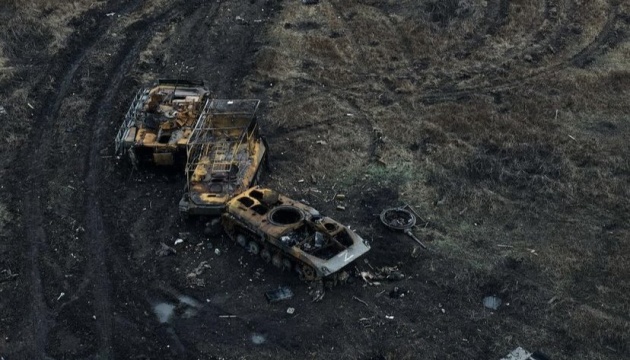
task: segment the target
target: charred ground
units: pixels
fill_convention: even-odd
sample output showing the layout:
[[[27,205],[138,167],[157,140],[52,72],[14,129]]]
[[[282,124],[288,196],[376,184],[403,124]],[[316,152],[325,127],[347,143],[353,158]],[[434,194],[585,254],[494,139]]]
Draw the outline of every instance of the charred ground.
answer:
[[[0,103],[7,112],[2,114],[0,226],[0,354],[6,358],[276,358],[280,357],[345,358],[498,358],[517,346],[543,350],[553,358],[622,359],[629,349],[630,164],[628,159],[630,60],[630,10],[626,2],[561,0],[423,1],[325,1],[310,7],[295,1],[210,2],[206,1],[74,1],[70,6],[35,0],[0,4]],[[217,97],[261,97],[264,101],[260,122],[271,146],[272,172],[263,183],[306,201],[354,228],[374,243],[367,260],[372,267],[398,265],[408,277],[402,282],[369,288],[361,280],[328,293],[322,303],[310,303],[307,285],[276,271],[223,238],[203,235],[203,221],[184,223],[179,219],[176,206],[184,183],[180,172],[136,171],[112,159],[114,134],[137,86],[161,77],[203,78]],[[385,207],[410,203],[424,219],[415,231],[432,249],[413,258],[413,241],[381,229],[376,216]],[[266,304],[262,293],[279,285],[291,285],[297,297],[280,305]],[[161,303],[178,304],[173,322],[161,324],[152,309]],[[495,313],[483,308],[481,301],[485,295],[500,295],[505,305]],[[170,245],[179,237],[186,239],[173,256],[157,256],[161,242]],[[411,290],[403,299],[392,299],[387,295],[394,285]],[[185,306],[184,294],[199,301]],[[347,195],[343,203],[332,199],[339,193]],[[356,267],[369,271],[369,265],[359,261]],[[285,314],[288,306],[296,307],[295,315]]]

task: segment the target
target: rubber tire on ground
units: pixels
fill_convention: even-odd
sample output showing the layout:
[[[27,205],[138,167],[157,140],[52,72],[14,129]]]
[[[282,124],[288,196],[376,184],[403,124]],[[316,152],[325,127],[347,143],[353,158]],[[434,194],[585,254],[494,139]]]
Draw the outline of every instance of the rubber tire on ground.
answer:
[[[260,245],[254,241],[250,241],[248,244],[247,248],[249,252],[255,255],[258,255],[260,251]]]
[[[260,253],[261,258],[267,263],[269,263],[271,260],[271,254],[269,250],[267,249],[263,249]]]

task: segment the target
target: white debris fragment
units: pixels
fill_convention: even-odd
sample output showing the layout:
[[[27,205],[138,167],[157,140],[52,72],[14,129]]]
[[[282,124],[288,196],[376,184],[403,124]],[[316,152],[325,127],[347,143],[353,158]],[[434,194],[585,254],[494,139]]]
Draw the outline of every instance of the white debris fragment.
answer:
[[[111,12],[106,14],[107,17],[111,17],[115,15],[115,12]]]
[[[64,292],[63,292],[62,291],[57,299],[58,302],[65,294]]]
[[[7,113],[6,109],[2,106],[0,104],[0,115],[6,115]]]
[[[179,238],[175,240],[174,245],[176,245],[180,244],[184,242],[184,240],[180,238]]]
[[[295,308],[290,307],[286,310],[287,314],[294,314],[295,310]]]

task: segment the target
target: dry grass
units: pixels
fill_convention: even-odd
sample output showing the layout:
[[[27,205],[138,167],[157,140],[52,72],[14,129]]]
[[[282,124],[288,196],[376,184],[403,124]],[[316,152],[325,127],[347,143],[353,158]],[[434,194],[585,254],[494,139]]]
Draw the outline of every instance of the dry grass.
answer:
[[[10,0],[4,5],[6,17],[0,26],[1,33],[3,34],[0,53],[4,59],[18,58],[25,46],[36,46],[52,55],[65,46],[65,42],[72,31],[70,21],[90,9],[104,3],[104,1],[80,0],[62,2],[51,0],[30,0],[24,1]]]
[[[581,304],[577,309],[560,308],[549,315],[558,322],[568,315],[572,319],[564,324],[575,344],[590,344],[591,350],[578,349],[574,351],[589,358],[605,358],[607,346],[623,352],[628,339],[619,334],[629,325],[623,317],[611,315],[606,319],[581,310],[607,300],[612,314],[627,314],[628,304],[630,251],[621,239],[629,232],[630,167],[628,137],[630,72],[627,37],[595,46],[594,59],[585,70],[567,65],[569,59],[598,39],[609,18],[608,1],[558,2],[557,13],[545,17],[539,1],[512,1],[504,20],[493,18],[500,26],[488,22],[486,2],[466,1],[467,10],[450,3],[399,1],[378,2],[332,1],[310,8],[289,2],[275,25],[269,29],[270,44],[260,52],[256,76],[250,79],[250,88],[271,82],[266,88],[272,99],[268,117],[279,134],[273,142],[276,149],[299,153],[301,162],[296,172],[294,161],[278,162],[279,173],[288,174],[288,184],[315,173],[331,176],[321,187],[339,183],[360,193],[367,187],[394,187],[401,199],[414,205],[431,223],[417,233],[431,242],[448,275],[435,281],[476,294],[480,286],[504,267],[505,259],[524,259],[530,272],[511,276],[531,278],[539,293],[523,295],[544,303],[554,296]],[[438,103],[426,100],[460,89],[494,86],[507,83],[509,91],[499,86],[496,90],[474,90]],[[619,21],[614,25],[620,37],[630,31],[627,22]],[[603,290],[587,296],[588,289],[598,286]],[[586,327],[602,330],[589,337]],[[313,144],[320,138],[328,142],[325,147]],[[538,326],[556,326],[538,318]]]

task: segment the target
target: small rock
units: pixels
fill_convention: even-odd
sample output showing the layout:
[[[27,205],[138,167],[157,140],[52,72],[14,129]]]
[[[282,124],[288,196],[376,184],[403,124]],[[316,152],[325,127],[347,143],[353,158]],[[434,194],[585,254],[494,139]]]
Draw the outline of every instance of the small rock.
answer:
[[[219,248],[215,248],[214,253],[218,256],[222,255],[221,254],[221,252]]]
[[[295,308],[289,307],[286,312],[288,313],[286,314],[294,314],[295,310]]]
[[[337,210],[344,211],[345,209],[345,207],[340,205],[339,204],[336,208]]]

